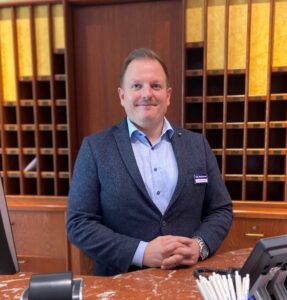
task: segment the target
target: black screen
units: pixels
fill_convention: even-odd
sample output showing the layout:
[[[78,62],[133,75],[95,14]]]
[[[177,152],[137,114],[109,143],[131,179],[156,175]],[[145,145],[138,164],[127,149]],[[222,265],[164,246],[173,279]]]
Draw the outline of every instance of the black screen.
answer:
[[[16,253],[15,245],[14,241],[10,222],[8,212],[7,205],[5,197],[3,190],[1,179],[0,180],[0,273],[5,275],[14,274],[19,271],[19,268]]]
[[[287,234],[282,236],[276,236],[259,240],[256,244],[250,255],[241,269],[239,273],[243,276],[250,274],[250,287],[252,287],[260,275],[264,275],[268,273],[272,268],[278,268],[286,270],[287,266]]]

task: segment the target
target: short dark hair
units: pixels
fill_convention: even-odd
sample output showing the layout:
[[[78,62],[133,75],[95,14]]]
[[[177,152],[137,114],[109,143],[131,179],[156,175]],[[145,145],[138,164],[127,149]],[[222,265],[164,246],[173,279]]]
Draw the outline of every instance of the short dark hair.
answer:
[[[122,65],[119,78],[121,87],[122,85],[124,76],[126,72],[128,66],[133,60],[144,59],[149,59],[158,61],[162,67],[166,76],[167,85],[169,85],[169,75],[168,70],[166,65],[159,55],[157,53],[150,49],[146,48],[139,48],[132,51],[131,51],[125,59]]]

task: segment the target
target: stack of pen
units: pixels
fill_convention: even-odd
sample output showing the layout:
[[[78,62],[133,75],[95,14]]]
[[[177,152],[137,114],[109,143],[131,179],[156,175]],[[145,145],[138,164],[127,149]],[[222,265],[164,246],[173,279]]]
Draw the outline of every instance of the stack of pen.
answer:
[[[196,282],[199,290],[204,300],[247,300],[253,298],[249,298],[249,283],[250,285],[249,273],[242,279],[237,270],[236,272],[235,270],[234,281],[229,273],[226,277],[226,275],[221,275],[214,273],[207,278],[200,275]]]

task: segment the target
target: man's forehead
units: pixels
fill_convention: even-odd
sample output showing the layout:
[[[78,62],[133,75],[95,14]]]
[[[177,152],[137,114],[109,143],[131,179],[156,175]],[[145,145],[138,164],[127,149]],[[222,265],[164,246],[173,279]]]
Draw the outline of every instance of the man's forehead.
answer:
[[[157,72],[159,69],[162,76],[163,74],[163,78],[166,79],[166,75],[161,65],[157,60],[148,58],[143,58],[141,59],[136,59],[131,62],[128,66],[126,70],[124,78],[125,78],[127,74],[127,78],[128,77],[140,76],[144,70],[149,70],[155,66],[157,68]],[[158,75],[160,74],[156,73],[154,78],[157,80],[161,80]]]

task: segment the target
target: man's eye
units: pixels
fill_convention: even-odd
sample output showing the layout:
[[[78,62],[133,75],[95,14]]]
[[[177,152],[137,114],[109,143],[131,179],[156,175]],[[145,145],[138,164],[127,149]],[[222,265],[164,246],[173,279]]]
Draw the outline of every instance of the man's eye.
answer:
[[[132,89],[136,89],[136,90],[141,88],[141,85],[137,83],[132,85]]]
[[[161,89],[161,85],[159,84],[153,84],[152,87],[154,90],[160,90]]]

